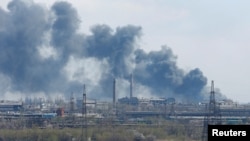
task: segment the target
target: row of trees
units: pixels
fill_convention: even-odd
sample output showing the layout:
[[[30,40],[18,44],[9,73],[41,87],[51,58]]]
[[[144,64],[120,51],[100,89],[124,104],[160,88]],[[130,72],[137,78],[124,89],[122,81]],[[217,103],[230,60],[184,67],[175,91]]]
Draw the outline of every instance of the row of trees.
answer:
[[[201,136],[202,127],[194,125],[194,124],[189,122],[185,122],[165,121],[167,122],[161,123],[157,126],[153,125],[148,125],[144,124],[133,126],[115,126],[109,125],[96,127],[96,126],[85,128],[61,128],[63,129],[57,128],[46,128],[42,129],[37,127],[25,129],[0,129],[0,141],[81,141],[86,140],[86,136],[90,141],[155,141],[160,139],[163,140],[172,140],[179,141],[186,140],[195,141],[201,140]]]

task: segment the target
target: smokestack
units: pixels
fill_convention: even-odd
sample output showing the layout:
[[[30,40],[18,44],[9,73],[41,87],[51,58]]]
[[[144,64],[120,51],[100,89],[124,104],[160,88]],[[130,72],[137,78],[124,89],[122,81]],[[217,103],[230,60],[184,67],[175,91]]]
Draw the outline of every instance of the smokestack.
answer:
[[[134,97],[133,96],[133,74],[131,72],[130,79],[130,98]]]
[[[85,83],[83,86],[83,95],[82,108],[82,114],[87,114],[86,105],[86,92]]]
[[[71,113],[73,113],[75,109],[75,101],[74,96],[72,91],[70,99],[70,109]]]
[[[113,108],[115,108],[116,104],[116,80],[114,78],[113,85]]]

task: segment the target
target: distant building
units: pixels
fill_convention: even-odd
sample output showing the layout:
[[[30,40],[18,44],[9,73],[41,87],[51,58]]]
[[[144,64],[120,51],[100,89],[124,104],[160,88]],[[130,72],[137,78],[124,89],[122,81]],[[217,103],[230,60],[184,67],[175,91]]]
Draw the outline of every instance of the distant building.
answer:
[[[227,99],[225,100],[218,101],[218,102],[220,106],[220,108],[236,108],[237,107],[237,103],[232,101],[232,100]]]
[[[118,99],[118,102],[122,104],[127,104],[134,105],[138,105],[139,103],[139,99],[137,97],[133,97],[129,98],[127,97],[122,98]]]
[[[139,99],[136,97],[124,97],[119,99],[118,98],[118,102],[122,104],[138,105],[140,104],[142,105],[146,105],[150,104],[155,106],[156,105],[161,105],[168,104],[166,105],[173,104],[175,103],[175,99],[173,98],[161,98],[145,99]]]
[[[0,100],[0,112],[15,111],[19,111],[23,109],[23,103],[19,101],[6,101],[2,100],[1,102]]]
[[[151,98],[153,99],[149,99],[149,103],[155,106],[158,105],[168,105],[176,103],[175,102],[175,98],[166,98],[168,99],[164,98]]]
[[[159,105],[166,104],[166,99],[164,98],[161,98],[157,99],[150,99],[150,103],[154,105]]]

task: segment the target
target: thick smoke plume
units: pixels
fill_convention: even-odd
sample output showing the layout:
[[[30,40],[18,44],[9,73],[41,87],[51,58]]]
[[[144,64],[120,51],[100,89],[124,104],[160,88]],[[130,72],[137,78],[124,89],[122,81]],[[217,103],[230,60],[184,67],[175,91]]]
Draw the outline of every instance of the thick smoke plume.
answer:
[[[90,35],[79,33],[79,27],[81,23],[76,9],[69,3],[65,2],[57,2],[50,8],[43,7],[33,2],[28,3],[21,0],[13,0],[8,5],[8,10],[0,9],[0,85],[2,95],[15,94],[34,95],[41,93],[50,96],[54,96],[60,94],[67,96],[72,92],[81,95],[83,84],[86,84],[88,96],[94,98],[112,98],[112,82],[115,77],[117,80],[117,93],[118,97],[129,96],[129,76],[133,73],[134,81],[134,96],[147,97],[174,97],[188,101],[198,101],[203,99],[202,92],[207,83],[207,79],[200,69],[196,68],[188,72],[186,72],[177,66],[176,62],[177,58],[169,47],[163,46],[161,50],[157,51],[145,52],[138,44],[141,36],[142,28],[138,26],[129,25],[113,29],[106,25],[96,25],[92,27]]]

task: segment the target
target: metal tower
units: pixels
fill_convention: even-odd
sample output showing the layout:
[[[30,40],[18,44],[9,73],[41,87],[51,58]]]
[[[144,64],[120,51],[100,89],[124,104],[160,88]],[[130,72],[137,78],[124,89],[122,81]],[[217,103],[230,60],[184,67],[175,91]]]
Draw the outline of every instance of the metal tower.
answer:
[[[83,94],[82,109],[82,141],[84,140],[83,135],[83,126],[85,126],[85,141],[87,141],[87,107],[86,103],[87,105],[86,100],[86,92],[85,83],[83,86]]]
[[[221,115],[220,108],[218,103],[216,103],[215,96],[214,85],[214,81],[212,81],[211,84],[210,98],[209,102],[208,107],[206,105],[207,112],[205,118],[204,116],[203,128],[202,139],[203,141],[207,141],[208,124],[209,125],[221,124]]]
[[[96,104],[96,100],[95,102],[87,102],[86,97],[86,88],[84,83],[83,88],[83,94],[82,109],[82,141],[88,141],[87,130],[88,130],[87,117],[87,104]],[[85,127],[85,138],[84,140],[83,133],[83,127]]]
[[[211,87],[210,97],[208,114],[209,115],[208,119],[208,121],[209,119],[208,124],[221,124],[221,116],[220,107],[219,103],[216,103],[215,96],[214,86],[214,82],[212,80]]]
[[[75,100],[73,92],[71,93],[70,102],[70,113],[72,117],[73,115],[73,114],[75,111]]]
[[[212,81],[211,84],[210,98],[209,105],[209,112],[208,110],[209,114],[215,114],[216,110],[215,94],[214,87],[214,81]]]

